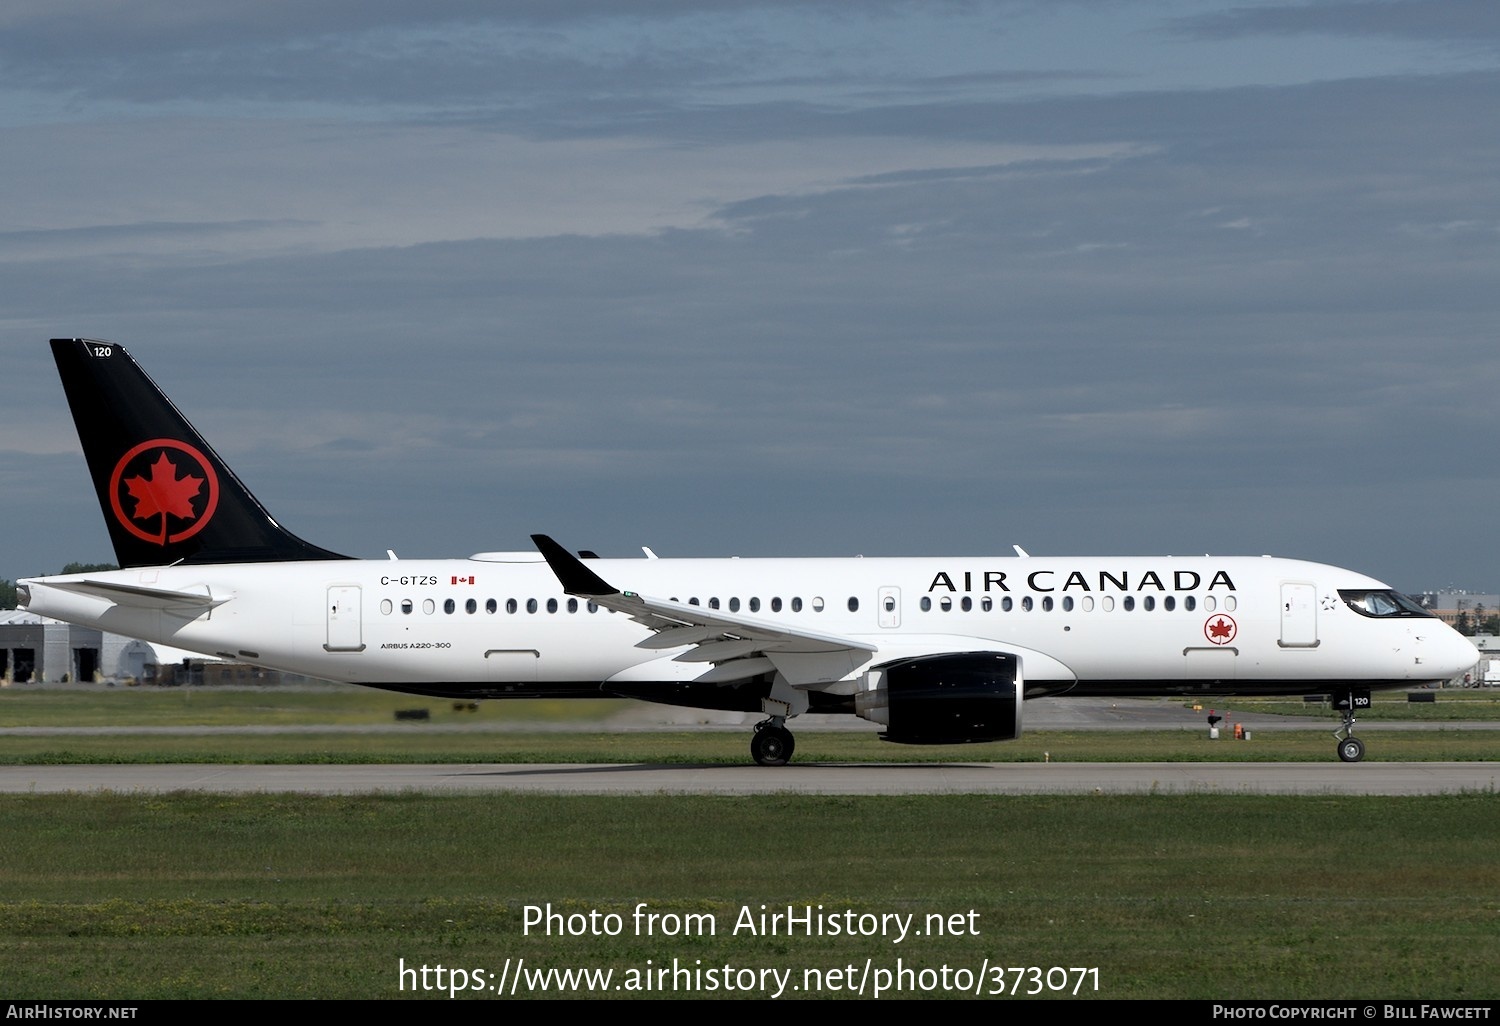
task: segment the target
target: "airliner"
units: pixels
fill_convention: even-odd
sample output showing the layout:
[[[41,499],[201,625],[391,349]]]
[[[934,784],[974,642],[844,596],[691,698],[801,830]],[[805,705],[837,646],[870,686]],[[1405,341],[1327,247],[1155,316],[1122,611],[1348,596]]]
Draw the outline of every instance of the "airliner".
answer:
[[[355,559],[306,542],[279,525],[120,344],[90,339],[56,339],[50,342],[121,570],[32,578],[18,583],[21,606],[37,614],[253,665],[419,695],[468,699],[624,697],[687,707],[763,714],[751,738],[751,755],[761,766],[785,765],[795,748],[787,722],[806,711],[848,714],[877,723],[886,742],[938,745],[1012,740],[1022,733],[1024,699],[1042,696],[1165,696],[1328,695],[1344,721],[1334,733],[1338,758],[1357,763],[1366,750],[1353,725],[1375,689],[1418,686],[1453,678],[1479,660],[1474,645],[1416,603],[1376,579],[1330,565],[1272,557],[1046,557],[1027,554],[938,558],[654,558],[608,559],[534,534],[531,547],[447,560]]]

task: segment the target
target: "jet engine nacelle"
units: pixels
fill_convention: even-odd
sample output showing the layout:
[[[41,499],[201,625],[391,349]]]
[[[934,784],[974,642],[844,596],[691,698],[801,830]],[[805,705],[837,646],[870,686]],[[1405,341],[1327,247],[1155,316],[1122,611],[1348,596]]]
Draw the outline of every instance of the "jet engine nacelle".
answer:
[[[1011,653],[971,652],[912,657],[870,669],[862,678],[855,699],[856,714],[886,727],[879,737],[897,744],[950,744],[1013,740],[1021,734],[1021,707],[1024,691],[1020,659]]]

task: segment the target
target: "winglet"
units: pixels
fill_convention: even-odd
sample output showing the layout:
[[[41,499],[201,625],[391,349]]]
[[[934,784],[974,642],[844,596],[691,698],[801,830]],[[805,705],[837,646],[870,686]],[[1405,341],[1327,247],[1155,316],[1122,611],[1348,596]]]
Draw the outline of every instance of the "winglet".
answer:
[[[564,591],[569,594],[588,597],[616,595],[620,593],[591,570],[580,560],[547,535],[535,534],[531,537],[539,551],[561,583]]]

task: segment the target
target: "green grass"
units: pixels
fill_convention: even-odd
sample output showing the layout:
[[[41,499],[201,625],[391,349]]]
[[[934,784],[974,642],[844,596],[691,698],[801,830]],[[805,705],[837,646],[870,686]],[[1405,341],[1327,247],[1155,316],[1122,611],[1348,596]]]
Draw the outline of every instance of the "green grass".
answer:
[[[408,731],[374,734],[357,733],[7,736],[0,743],[0,765],[119,763],[611,763],[742,764],[748,761],[748,731],[531,732],[438,733],[415,726]],[[871,732],[797,731],[796,763],[1107,762],[1327,762],[1335,757],[1331,722],[1328,731],[1260,731],[1250,741],[1208,740],[1205,733],[1184,731],[1126,732],[1030,732],[1013,742],[956,746],[908,746],[883,743]],[[1500,730],[1371,731],[1358,732],[1368,747],[1368,762],[1489,761],[1500,757]]]
[[[1099,997],[1208,999],[1378,997],[1492,999],[1500,995],[1500,800],[1493,794],[1414,798],[1225,796],[617,797],[497,796],[0,795],[0,992],[11,998],[427,997],[398,989],[397,964],[495,971],[522,956],[533,969],[577,967],[625,971],[669,963],[789,971],[870,963],[876,969],[1019,965],[1098,967]],[[0,691],[0,725],[362,726],[392,723],[395,709],[430,707],[432,720],[380,732],[5,735],[0,762],[746,762],[745,731],[608,732],[592,725],[604,713],[599,703],[489,703],[470,713],[443,702],[350,688],[306,690],[7,689]],[[798,731],[798,762],[1331,760],[1329,732],[1259,730],[1251,742],[1209,741],[1202,731],[1028,733],[1014,743],[943,748],[887,746],[868,733]],[[731,935],[740,910],[764,904],[914,915],[978,913],[979,935],[884,939]],[[642,901],[657,913],[708,914],[719,929],[713,937],[539,936],[522,931],[524,906],[552,903],[558,911],[628,914]],[[1362,731],[1375,761],[1490,759],[1500,750],[1500,731],[1377,731]],[[445,732],[430,725],[473,724],[479,732]]]
[[[83,763],[328,763],[623,762],[741,764],[747,759],[748,729],[612,731],[609,718],[641,704],[610,700],[458,703],[341,685],[306,688],[136,688],[17,686],[0,690],[0,726],[62,728],[188,727],[184,734],[8,735],[0,745],[0,765]],[[1328,761],[1338,719],[1321,706],[1236,700],[1227,713],[1230,722],[1250,712],[1279,711],[1282,706],[1324,717],[1327,731],[1258,729],[1250,742],[1207,739],[1206,730],[1027,732],[1015,742],[947,747],[889,745],[876,739],[874,726],[862,731],[797,730],[797,762],[832,762],[1235,761]],[[1385,731],[1361,728],[1372,761],[1489,761],[1500,755],[1500,728],[1492,730]],[[1412,705],[1415,710],[1440,710],[1439,719],[1500,720],[1493,694],[1478,691],[1442,692],[1438,705]],[[1380,696],[1373,713],[1360,715],[1361,722],[1389,722],[1386,711],[1407,711],[1407,704]],[[298,733],[191,733],[197,727],[300,728]],[[427,709],[430,719],[397,724],[396,711]],[[1472,716],[1445,715],[1455,709],[1474,710]]]
[[[425,709],[433,723],[489,724],[538,722],[557,723],[600,720],[632,704],[625,700],[532,700],[466,703],[408,695],[357,686],[329,683],[304,687],[135,687],[16,685],[0,689],[0,726],[277,726],[332,725],[355,726],[393,723],[397,710]]]
[[[0,987],[9,998],[398,997],[397,962],[499,971],[507,958],[525,957],[532,967],[636,968],[665,961],[800,970],[873,961],[875,968],[1001,965],[1098,966],[1100,997],[1225,999],[1382,997],[1492,999],[1500,995],[1500,800],[1493,795],[1410,798],[1163,796],[1067,797],[758,797],[395,796],[336,798],[187,795],[1,796]],[[741,909],[761,904],[918,915],[976,912],[979,936],[882,938],[731,935]],[[656,912],[708,913],[718,928],[713,937],[547,937],[522,933],[523,907],[551,903],[562,912],[630,913],[640,901]]]
[[[1500,688],[1480,688],[1476,689],[1420,689],[1412,693],[1431,697],[1431,701],[1411,702],[1405,690],[1372,693],[1372,706],[1358,713],[1360,721],[1400,721],[1423,722],[1446,721],[1500,721]],[[1297,698],[1237,698],[1216,700],[1221,711],[1225,706],[1241,715],[1252,713],[1320,717],[1336,716],[1327,703],[1309,703]],[[1207,705],[1202,701],[1183,704],[1190,708]]]

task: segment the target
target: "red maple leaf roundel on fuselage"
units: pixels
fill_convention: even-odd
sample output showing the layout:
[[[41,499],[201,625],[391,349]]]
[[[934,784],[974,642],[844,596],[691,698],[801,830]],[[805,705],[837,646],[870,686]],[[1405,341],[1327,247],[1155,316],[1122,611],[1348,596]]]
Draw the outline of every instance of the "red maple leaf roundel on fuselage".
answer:
[[[1232,618],[1223,614],[1208,618],[1204,628],[1205,635],[1210,642],[1216,645],[1226,645],[1234,639],[1237,633],[1237,626]]]
[[[218,480],[210,462],[192,445],[169,439],[157,439],[132,447],[117,463],[111,479],[110,494],[114,514],[118,522],[138,538],[163,546],[189,538],[204,527],[216,508],[218,497]]]

